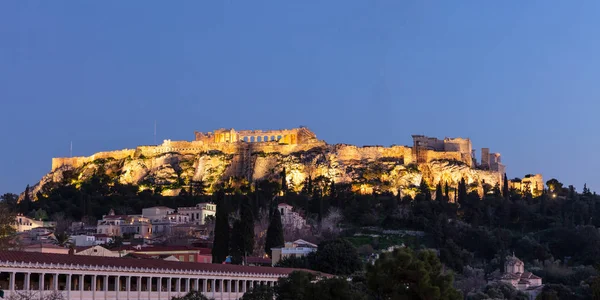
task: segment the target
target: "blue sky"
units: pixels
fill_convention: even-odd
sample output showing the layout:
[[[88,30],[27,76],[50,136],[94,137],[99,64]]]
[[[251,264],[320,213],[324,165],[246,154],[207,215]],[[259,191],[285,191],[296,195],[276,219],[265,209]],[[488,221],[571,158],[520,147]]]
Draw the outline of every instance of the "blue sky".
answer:
[[[96,152],[152,144],[154,121],[158,124],[158,139],[192,140],[194,130],[207,131],[228,126],[239,129],[271,129],[307,126],[328,142],[367,145],[411,144],[411,134],[471,138],[475,148],[487,147],[502,154],[510,178],[540,172],[547,179],[554,177],[581,190],[585,182],[593,190],[600,189],[597,129],[599,125],[600,26],[599,1],[173,1],[168,3],[155,1],[0,1],[0,192],[20,192],[50,171],[52,157],[69,156],[69,144],[73,140],[73,155],[86,156]]]

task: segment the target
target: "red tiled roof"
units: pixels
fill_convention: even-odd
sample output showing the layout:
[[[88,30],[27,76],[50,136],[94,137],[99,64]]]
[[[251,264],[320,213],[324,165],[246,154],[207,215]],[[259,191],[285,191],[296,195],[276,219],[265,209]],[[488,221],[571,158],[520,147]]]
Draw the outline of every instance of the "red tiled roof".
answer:
[[[314,271],[308,270],[287,268],[243,266],[239,265],[184,262],[149,259],[133,259],[113,257],[86,256],[76,255],[13,251],[0,251],[0,262],[13,262],[57,264],[116,267],[135,268],[150,268],[170,270],[181,270],[213,272],[230,272],[260,274],[286,275],[294,271],[304,271],[314,273],[319,273]],[[330,276],[327,274],[321,274],[325,276]]]
[[[138,249],[136,246],[123,246],[112,250],[115,251],[123,251],[146,252],[158,252],[181,251],[199,251],[199,254],[210,254],[212,250],[208,248],[204,248],[189,246],[143,246]]]
[[[37,244],[33,244],[23,247],[26,248],[41,248],[58,249],[66,249],[66,248],[58,246],[58,245],[51,244],[45,243],[35,243]]]
[[[104,218],[102,219],[124,219],[128,218],[128,215],[107,215],[102,217]]]
[[[269,264],[269,266],[272,262],[272,260],[267,258],[257,257],[246,257],[246,263],[251,264]]]
[[[173,255],[168,255],[162,254],[158,255],[148,254],[130,253],[123,257],[128,258],[147,259],[164,259],[172,256]]]
[[[77,246],[74,248],[76,253],[78,253],[94,247],[96,246],[94,245],[90,246]]]

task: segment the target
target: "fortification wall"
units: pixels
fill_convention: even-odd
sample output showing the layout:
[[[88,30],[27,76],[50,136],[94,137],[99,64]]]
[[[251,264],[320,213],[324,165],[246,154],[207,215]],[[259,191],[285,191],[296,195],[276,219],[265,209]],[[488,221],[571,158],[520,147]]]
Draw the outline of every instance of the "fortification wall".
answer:
[[[91,163],[97,159],[114,159],[118,160],[127,158],[128,157],[133,157],[135,150],[133,149],[125,149],[121,150],[103,152],[99,152],[87,157],[78,157],[56,158],[52,158],[52,167],[51,171],[54,171],[59,168],[65,166],[69,166],[75,168],[81,167],[87,163]]]
[[[254,143],[242,144],[241,148],[244,149],[244,147],[252,152],[276,153],[280,153],[283,155],[287,155],[294,152],[304,151],[308,151],[315,148],[324,147],[327,145],[325,142],[320,142],[315,142],[300,144],[280,144],[276,142]]]
[[[458,138],[447,138],[445,139],[444,140],[444,151],[454,151],[471,154],[472,152],[472,145],[470,139]]]
[[[385,157],[390,158],[404,159],[404,164],[408,164],[412,162],[412,149],[405,146],[394,146],[390,147],[376,146],[371,146],[359,147],[352,145],[347,145],[344,144],[335,146],[335,151],[339,160],[346,161],[374,160]]]
[[[469,162],[465,161],[461,153],[457,152],[445,152],[429,150],[421,150],[426,159],[425,163],[426,162],[428,163],[435,160],[451,160],[460,161],[465,163],[470,166],[472,164]]]
[[[139,146],[136,150],[138,155],[142,155],[148,157],[150,157],[164,153],[173,152],[177,152],[183,154],[196,154],[201,152],[206,151],[207,147],[205,142],[199,141],[175,141],[165,140],[162,145],[156,146]]]

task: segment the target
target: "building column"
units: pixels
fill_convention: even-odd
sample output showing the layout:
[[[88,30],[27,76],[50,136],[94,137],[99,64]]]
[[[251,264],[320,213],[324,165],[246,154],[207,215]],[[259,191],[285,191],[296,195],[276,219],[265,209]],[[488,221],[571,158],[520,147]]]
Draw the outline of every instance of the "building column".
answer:
[[[91,287],[92,291],[92,299],[96,300],[96,293],[97,279],[97,275],[92,275],[92,283]]]
[[[220,279],[219,283],[220,289],[221,299],[225,298],[224,297],[223,294],[224,296],[224,280],[222,279]]]
[[[216,289],[216,279],[211,279],[211,286],[212,298],[214,298],[216,293],[215,291]]]
[[[9,291],[14,291],[15,289],[14,284],[15,286],[15,272],[11,272],[9,276]]]
[[[23,290],[29,290],[30,280],[30,273],[24,273],[24,285]]]
[[[39,276],[39,280],[38,284],[40,292],[40,297],[42,293],[42,292],[44,289],[44,281],[45,273],[41,273]]]
[[[53,279],[54,281],[53,288],[56,292],[59,288],[59,274],[54,274]]]
[[[126,287],[127,299],[130,299],[131,282],[131,276],[127,276],[126,281]]]
[[[148,294],[148,299],[152,299],[151,298],[152,289],[153,277],[149,277],[147,278]]]
[[[232,285],[232,281],[233,280],[229,279],[227,285],[227,291],[230,299],[231,295],[232,290],[231,289]]]
[[[177,293],[178,295],[181,291],[181,278],[177,278],[175,279],[176,281],[176,290],[175,290]]]
[[[167,278],[167,288],[166,286],[167,290],[166,290],[167,292],[167,298],[170,299],[171,299],[171,290],[172,278],[168,277],[170,278]]]
[[[84,284],[84,280],[85,278],[83,274],[82,274],[80,275],[79,276],[79,286],[80,299],[83,299]]]
[[[207,291],[207,279],[203,279],[202,284],[202,288],[201,292],[206,293]]]
[[[68,274],[66,274],[67,281],[66,283],[67,295],[67,299],[70,299],[71,289],[71,282],[72,278],[70,273]]]
[[[140,299],[141,294],[142,282],[142,278],[141,276],[137,276],[137,290],[138,296],[137,294],[137,299]]]
[[[190,291],[190,286],[191,288],[190,282],[190,278],[188,278],[184,279],[186,280],[186,291],[184,292],[189,293]]]
[[[116,295],[116,299],[119,299],[120,287],[120,277],[122,276],[118,275],[116,277],[115,287]]]
[[[104,298],[106,299],[106,296],[108,291],[109,281],[109,276],[107,275],[105,275],[103,281],[104,292],[105,296]]]
[[[200,279],[196,278],[194,280],[194,289],[195,291],[199,291],[199,280]]]

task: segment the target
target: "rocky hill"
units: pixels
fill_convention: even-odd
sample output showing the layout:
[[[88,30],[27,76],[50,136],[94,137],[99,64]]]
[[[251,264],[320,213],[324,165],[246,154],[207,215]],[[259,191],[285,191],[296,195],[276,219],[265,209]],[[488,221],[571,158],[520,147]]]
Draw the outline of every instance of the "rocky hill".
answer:
[[[215,185],[232,177],[250,181],[270,180],[279,182],[283,169],[290,189],[300,191],[307,178],[332,180],[336,183],[349,183],[354,191],[365,193],[388,192],[414,195],[417,187],[424,178],[432,188],[439,182],[446,183],[451,187],[456,187],[461,178],[465,179],[472,189],[477,189],[482,193],[484,183],[493,186],[501,183],[503,173],[496,171],[488,171],[475,168],[455,152],[427,150],[426,161],[413,160],[414,149],[406,146],[370,146],[360,147],[342,144],[331,145],[312,137],[297,144],[275,140],[253,143],[240,140],[220,142],[209,135],[209,140],[183,141],[174,142],[167,140],[160,146],[147,146],[110,152],[101,152],[88,157],[62,158],[53,159],[52,171],[43,177],[31,190],[33,198],[44,187],[66,184],[78,185],[89,179],[95,174],[105,174],[115,182],[138,186],[140,190],[161,187],[163,195],[176,195],[196,182],[203,182],[209,193],[214,190]]]

